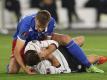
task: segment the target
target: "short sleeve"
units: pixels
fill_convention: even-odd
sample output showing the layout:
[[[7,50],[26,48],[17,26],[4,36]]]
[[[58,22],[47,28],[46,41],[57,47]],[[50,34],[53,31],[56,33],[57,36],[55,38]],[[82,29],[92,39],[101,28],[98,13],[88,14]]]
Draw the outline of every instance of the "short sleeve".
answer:
[[[22,19],[19,24],[20,24],[19,27],[19,33],[17,37],[22,40],[26,40],[28,36],[31,22],[31,18],[27,17],[23,19]]]

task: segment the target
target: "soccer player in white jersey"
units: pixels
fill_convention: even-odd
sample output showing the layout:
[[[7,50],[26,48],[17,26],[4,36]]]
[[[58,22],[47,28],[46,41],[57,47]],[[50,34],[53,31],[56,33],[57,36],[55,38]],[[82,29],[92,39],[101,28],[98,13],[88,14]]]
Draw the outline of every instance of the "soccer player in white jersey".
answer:
[[[50,45],[54,45],[53,44],[57,46],[58,48],[58,43],[56,41],[50,40],[46,40],[44,41],[32,41],[29,43],[28,44],[25,49],[26,58],[27,57],[29,57],[31,61],[27,61],[27,65],[28,63],[29,65],[34,67],[38,73],[39,72],[41,74],[46,74],[50,73],[50,74],[65,73],[70,73],[71,71],[82,72],[86,70],[86,67],[84,66],[79,62],[77,61],[79,60],[72,58],[74,57],[72,57],[68,55],[70,54],[66,55],[68,53],[63,46],[61,49],[63,50],[62,53],[58,49],[51,54],[55,56],[51,56],[52,60],[53,59],[55,59],[55,61],[53,60],[52,63],[48,60],[50,59],[48,57],[47,60],[43,60],[41,61],[39,57],[35,56],[34,59],[29,56],[30,54],[39,55],[41,51],[41,49],[46,48]],[[89,56],[88,57],[88,61],[89,59],[90,63],[95,63],[93,64],[101,62],[102,60],[102,58],[102,57],[97,56],[93,55]],[[104,61],[107,61],[107,57],[105,60],[102,61]],[[35,58],[35,60],[37,61],[33,62]],[[57,65],[55,63],[56,61]],[[58,62],[59,60],[59,64]],[[104,59],[104,56],[103,58]],[[37,66],[34,66],[35,65]]]
[[[56,50],[52,52],[54,53],[48,55],[50,56],[47,56],[47,60],[42,60],[42,61],[37,57],[35,57],[34,56],[33,55],[31,59],[31,55],[30,58],[31,61],[29,61],[31,62],[27,61],[28,64],[30,64],[30,66],[33,66],[38,73],[42,74],[46,74],[50,73],[50,74],[65,73],[70,73],[71,71],[66,60],[62,54],[57,48],[58,48],[58,43],[57,42],[53,40],[49,40],[39,41],[35,40],[37,41],[32,41],[28,43],[25,49],[25,54],[26,56],[25,57],[28,57],[29,55],[34,53],[34,55],[36,54],[40,56],[41,51],[45,48],[45,49],[49,47],[47,46],[54,45],[56,46]],[[35,59],[35,62],[33,62],[33,61]],[[33,57],[34,57],[34,58],[33,60],[32,60]],[[34,65],[35,63],[35,66],[32,65]],[[25,59],[27,60],[26,58]]]

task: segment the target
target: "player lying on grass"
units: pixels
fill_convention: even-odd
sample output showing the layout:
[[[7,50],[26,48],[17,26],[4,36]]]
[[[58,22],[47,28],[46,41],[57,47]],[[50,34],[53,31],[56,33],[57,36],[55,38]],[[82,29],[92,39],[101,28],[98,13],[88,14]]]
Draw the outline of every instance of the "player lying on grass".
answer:
[[[77,59],[72,56],[71,58],[71,56],[67,50],[64,46],[61,46],[55,51],[51,54],[50,53],[51,57],[50,60],[48,55],[47,60],[41,60],[39,57],[39,53],[40,55],[41,48],[45,48],[54,43],[54,44],[58,44],[55,41],[51,40],[46,40],[44,41],[39,41],[41,42],[37,41],[36,42],[32,41],[34,42],[29,42],[25,49],[25,56],[26,64],[30,66],[34,66],[31,68],[34,68],[36,71],[37,72],[41,74],[47,74],[51,73],[49,74],[65,73],[70,73],[71,71],[74,72],[84,72],[86,71],[86,67],[80,63]],[[88,59],[91,64],[100,64],[105,62],[106,60],[107,62],[107,58],[106,57],[102,57],[94,55],[90,55],[89,54]],[[104,72],[100,70],[100,71],[98,70],[98,72],[102,73]],[[57,59],[58,60],[53,60],[52,62],[51,58],[53,59]],[[57,64],[56,66],[54,65]],[[88,70],[87,72],[89,72]],[[56,58],[53,58],[54,57]]]
[[[7,72],[10,73],[18,73],[20,68],[20,66],[19,65],[15,65],[17,62],[13,60],[14,56],[11,57],[13,61],[12,63],[11,61],[9,65],[11,65],[11,67],[9,66],[7,66]],[[78,45],[82,46],[84,42],[84,37],[82,36],[78,36],[80,37],[76,37],[74,40]],[[22,58],[24,61],[24,57],[22,52],[21,56],[22,54]],[[15,45],[14,42],[13,45]],[[51,46],[50,45],[50,47],[51,47]],[[14,48],[14,47],[13,46],[13,48]],[[56,47],[55,46],[55,48],[56,48]],[[54,62],[54,61],[53,60],[53,62]],[[55,66],[55,65],[54,64],[54,66]],[[13,67],[12,68],[12,66],[13,66]]]
[[[38,40],[51,39],[56,41],[62,45],[66,47],[66,48],[69,52],[69,54],[73,55],[75,57],[85,66],[91,71],[89,72],[96,72],[97,70],[97,68],[93,67],[86,57],[84,53],[80,47],[79,48],[78,44],[73,41],[72,37],[71,37],[67,35],[62,34],[54,33],[55,24],[55,20],[53,19],[48,11],[44,10],[40,11],[34,14],[26,16],[22,18],[21,19],[18,24],[17,27],[16,33],[14,34],[13,39],[12,50],[12,54],[9,65],[9,73],[15,73],[19,72],[19,69],[22,68],[26,73],[31,74],[35,74],[32,72],[27,68],[26,67],[23,60],[23,54],[24,48],[28,42],[34,40]],[[46,53],[45,51],[44,53]]]

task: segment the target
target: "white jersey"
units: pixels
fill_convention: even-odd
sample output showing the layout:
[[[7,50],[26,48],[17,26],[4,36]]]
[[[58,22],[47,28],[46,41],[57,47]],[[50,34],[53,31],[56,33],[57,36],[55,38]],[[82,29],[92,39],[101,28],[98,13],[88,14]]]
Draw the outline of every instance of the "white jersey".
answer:
[[[34,66],[35,69],[38,73],[43,74],[49,74],[47,73],[52,74],[66,73],[70,73],[71,71],[67,62],[65,58],[61,52],[57,49],[57,50],[52,53],[52,55],[53,55],[57,58],[61,65],[59,68],[57,68],[51,65],[51,64],[48,60],[44,60],[39,63],[39,64]],[[51,44],[55,44],[56,46],[57,47],[58,47],[58,43],[57,42],[53,40],[49,40],[39,41],[35,40],[37,41],[33,41],[29,42],[25,48],[25,52],[29,50],[36,50],[38,52],[42,51],[41,50],[41,48],[45,48],[49,46]]]
[[[59,47],[58,43],[56,41],[52,40],[47,40],[41,41],[33,40],[35,41],[31,41],[26,45],[24,53],[29,50],[36,50],[39,54],[41,50],[41,48],[45,48],[52,44],[55,44],[57,48],[58,47]]]

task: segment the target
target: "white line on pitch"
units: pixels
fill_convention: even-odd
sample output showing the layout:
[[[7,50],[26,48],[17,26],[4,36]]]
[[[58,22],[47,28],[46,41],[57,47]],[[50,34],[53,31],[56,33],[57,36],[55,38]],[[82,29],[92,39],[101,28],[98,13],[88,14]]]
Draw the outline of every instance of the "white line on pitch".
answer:
[[[87,51],[96,51],[103,52],[107,52],[107,50],[105,49],[87,49],[85,48],[82,50]]]

